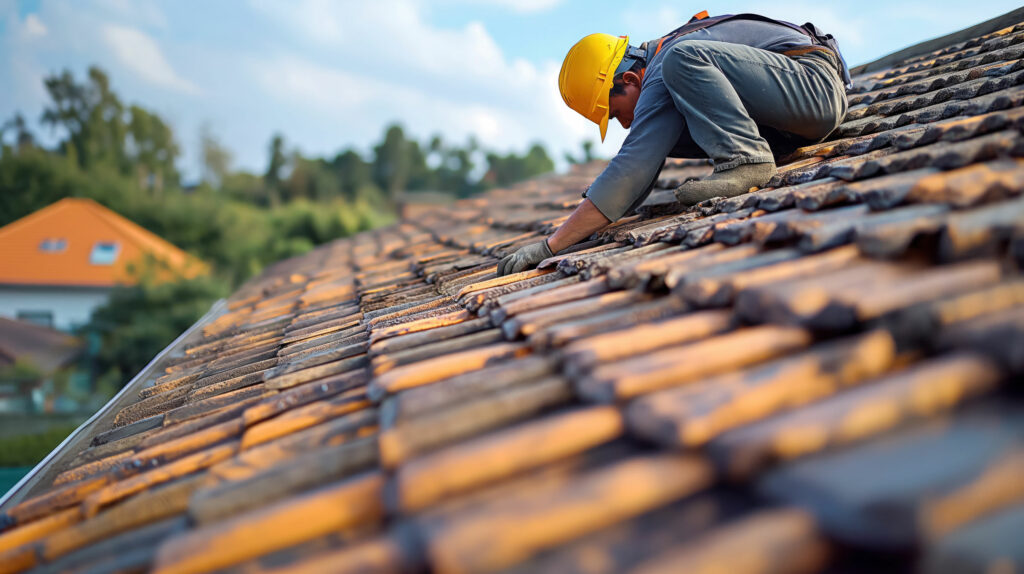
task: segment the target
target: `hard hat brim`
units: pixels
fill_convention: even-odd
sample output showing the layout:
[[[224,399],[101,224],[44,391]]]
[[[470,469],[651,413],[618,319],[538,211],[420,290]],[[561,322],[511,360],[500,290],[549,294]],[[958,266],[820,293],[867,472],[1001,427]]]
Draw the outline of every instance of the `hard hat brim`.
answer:
[[[625,55],[629,40],[629,36],[622,36],[618,44],[608,67],[605,72],[606,80],[601,92],[598,96],[595,107],[602,107],[604,111],[603,115],[597,123],[599,127],[600,135],[602,144],[605,139],[610,116],[610,109],[609,104],[610,94],[614,81],[614,74]]]

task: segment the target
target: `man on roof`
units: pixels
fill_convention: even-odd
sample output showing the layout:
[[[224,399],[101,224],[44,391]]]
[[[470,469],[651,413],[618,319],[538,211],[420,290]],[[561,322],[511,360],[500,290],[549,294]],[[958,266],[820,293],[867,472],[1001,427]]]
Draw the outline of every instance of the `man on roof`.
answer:
[[[598,125],[603,142],[610,119],[616,119],[629,133],[617,154],[584,193],[585,198],[555,234],[505,257],[497,266],[498,276],[525,270],[634,211],[652,191],[666,157],[710,158],[715,171],[705,179],[685,182],[675,190],[676,199],[686,207],[714,197],[732,197],[766,185],[776,173],[775,159],[805,145],[821,141],[841,123],[848,106],[844,87],[850,84],[849,73],[834,40],[810,23],[800,26],[751,14],[710,17],[704,11],[668,35],[633,46],[626,35],[589,34],[572,47],[564,59],[559,77],[559,88],[566,105]]]

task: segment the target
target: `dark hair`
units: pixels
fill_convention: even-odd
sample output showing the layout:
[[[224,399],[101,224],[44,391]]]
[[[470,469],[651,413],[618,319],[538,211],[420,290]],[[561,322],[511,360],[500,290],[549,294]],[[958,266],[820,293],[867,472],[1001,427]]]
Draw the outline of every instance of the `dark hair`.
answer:
[[[623,77],[626,72],[632,72],[639,74],[644,67],[644,61],[639,58],[634,58],[629,69],[621,73],[614,76],[613,80],[613,84],[609,94],[611,96],[621,95],[625,93],[625,87],[623,81]]]

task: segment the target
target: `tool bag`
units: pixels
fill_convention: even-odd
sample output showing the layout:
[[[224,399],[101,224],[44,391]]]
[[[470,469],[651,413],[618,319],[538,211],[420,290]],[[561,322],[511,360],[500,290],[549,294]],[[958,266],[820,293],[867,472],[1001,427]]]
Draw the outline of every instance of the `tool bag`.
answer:
[[[833,36],[822,31],[812,23],[808,22],[801,26],[786,21],[778,20],[755,14],[747,13],[732,15],[731,14],[709,17],[708,11],[702,11],[691,18],[689,22],[667,34],[659,44],[727,21],[740,19],[753,20],[776,24],[788,27],[809,37],[814,45],[828,48],[836,57],[840,67],[840,72],[847,89],[852,88],[852,81],[848,67],[839,49],[838,44]]]

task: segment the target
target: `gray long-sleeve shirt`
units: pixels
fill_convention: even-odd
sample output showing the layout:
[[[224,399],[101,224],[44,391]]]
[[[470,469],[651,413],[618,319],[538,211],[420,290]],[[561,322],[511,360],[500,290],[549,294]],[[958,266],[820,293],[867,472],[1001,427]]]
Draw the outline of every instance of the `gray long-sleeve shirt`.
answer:
[[[692,154],[694,145],[685,129],[685,120],[676,108],[662,78],[662,60],[669,47],[679,42],[694,40],[708,40],[734,43],[774,51],[779,51],[810,44],[808,37],[786,26],[753,20],[731,20],[665,42],[658,54],[649,58],[629,134],[616,155],[585,194],[608,219],[615,221],[642,202],[650,192],[653,183],[666,157],[685,157],[688,149]],[[658,39],[647,42],[651,54],[658,43]]]

